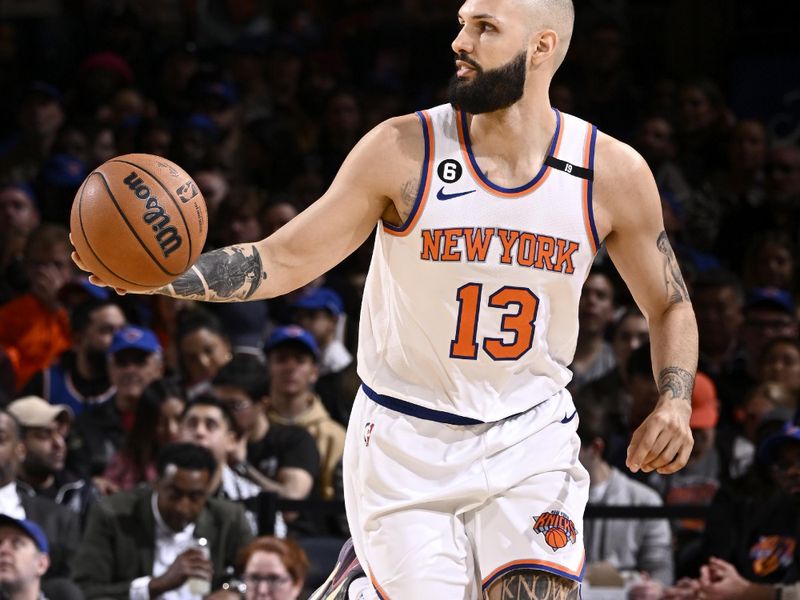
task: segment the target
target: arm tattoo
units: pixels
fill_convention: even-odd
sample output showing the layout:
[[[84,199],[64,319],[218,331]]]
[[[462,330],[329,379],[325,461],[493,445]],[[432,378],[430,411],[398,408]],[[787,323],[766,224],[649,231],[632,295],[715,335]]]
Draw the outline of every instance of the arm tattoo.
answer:
[[[541,571],[531,570],[515,570],[502,577],[490,587],[484,598],[488,600],[579,600],[579,584],[571,580]]]
[[[174,297],[217,302],[225,302],[250,299],[268,275],[263,270],[260,254],[254,245],[249,246],[236,245],[202,254],[195,265],[169,285],[156,292]]]
[[[694,382],[694,378],[693,374],[686,370],[678,367],[666,367],[659,372],[658,383],[658,389],[660,395],[670,391],[672,398],[682,398],[691,404],[691,396]]]
[[[662,231],[658,236],[656,243],[659,252],[664,255],[664,284],[667,289],[667,294],[670,304],[676,304],[689,301],[689,290],[686,289],[686,284],[683,280],[677,258],[669,242],[666,231]]]
[[[419,183],[417,179],[408,179],[402,186],[400,196],[401,204],[398,208],[399,215],[403,223],[407,220],[411,213],[415,204],[419,190]]]
[[[657,241],[657,246],[659,250],[664,256],[664,277],[667,296],[670,304],[675,304],[689,301],[689,294],[681,273],[675,254],[669,242],[666,232],[662,231],[659,235]]]

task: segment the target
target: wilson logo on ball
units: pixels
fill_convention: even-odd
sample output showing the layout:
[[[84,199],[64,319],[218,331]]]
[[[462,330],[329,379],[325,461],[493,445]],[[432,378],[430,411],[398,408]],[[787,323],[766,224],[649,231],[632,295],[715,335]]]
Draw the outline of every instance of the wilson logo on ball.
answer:
[[[144,202],[145,211],[143,215],[144,222],[149,225],[156,234],[155,238],[159,245],[165,258],[182,246],[182,240],[176,228],[170,224],[170,218],[159,203],[158,198],[152,194],[150,189],[136,172],[132,171],[123,181],[134,193],[136,197]]]

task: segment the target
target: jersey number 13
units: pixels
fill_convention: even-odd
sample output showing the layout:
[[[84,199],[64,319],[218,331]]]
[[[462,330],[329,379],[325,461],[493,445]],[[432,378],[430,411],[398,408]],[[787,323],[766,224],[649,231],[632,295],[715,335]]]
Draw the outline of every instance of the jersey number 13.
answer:
[[[494,360],[517,360],[529,350],[532,346],[535,329],[534,325],[538,311],[539,299],[530,289],[520,287],[504,286],[489,296],[488,305],[493,308],[508,309],[513,305],[517,307],[516,313],[506,312],[502,317],[500,329],[504,332],[513,333],[515,338],[510,342],[506,342],[501,338],[485,337],[482,342],[482,349]],[[477,358],[479,349],[477,338],[478,319],[481,307],[482,284],[468,283],[458,289],[456,295],[459,306],[455,337],[450,343],[450,357],[455,358],[473,360]]]

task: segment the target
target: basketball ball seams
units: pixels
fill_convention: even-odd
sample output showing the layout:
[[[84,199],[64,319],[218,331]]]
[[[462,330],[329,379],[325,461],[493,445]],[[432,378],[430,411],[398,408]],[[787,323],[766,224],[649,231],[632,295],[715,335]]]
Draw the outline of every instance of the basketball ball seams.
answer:
[[[84,239],[85,245],[89,250],[100,265],[108,271],[112,275],[120,280],[133,285],[141,287],[149,287],[143,284],[131,281],[122,277],[109,268],[102,259],[98,256],[89,240],[84,227],[83,218],[83,198],[85,183],[81,188],[78,203],[78,215],[81,233]],[[108,187],[102,174],[97,172],[93,172],[87,177],[86,182],[94,175],[98,176],[102,179],[104,184]]]
[[[184,230],[187,234],[186,237],[188,244],[188,254],[187,263],[178,275],[184,272],[191,267],[193,263],[192,242],[192,236],[189,232],[191,231],[181,208],[177,201],[167,187],[155,175],[142,165],[126,160],[119,158],[108,160],[109,163],[122,163],[130,165],[140,169],[154,180],[165,192],[168,198],[172,201],[174,206],[184,225]],[[176,274],[166,271],[169,275],[176,275]]]
[[[161,271],[167,275],[174,276],[180,275],[183,271],[176,273],[166,270],[150,250],[146,244],[139,235],[136,230],[130,222],[116,199],[108,183],[104,174],[99,172],[94,173],[100,176],[103,184],[106,189],[109,196],[122,218],[133,235],[147,254]]]

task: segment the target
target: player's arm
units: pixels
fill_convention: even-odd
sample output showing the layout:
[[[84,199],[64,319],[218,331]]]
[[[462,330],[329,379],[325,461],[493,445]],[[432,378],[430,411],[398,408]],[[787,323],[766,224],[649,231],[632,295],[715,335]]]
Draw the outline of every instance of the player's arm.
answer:
[[[685,466],[694,444],[688,422],[691,414],[691,396],[698,355],[698,334],[692,305],[674,253],[664,230],[660,198],[653,176],[643,158],[631,148],[607,136],[600,135],[597,146],[596,179],[594,186],[597,222],[608,234],[605,241],[610,256],[648,322],[651,341],[653,368],[659,392],[659,401],[653,412],[634,433],[628,450],[627,465],[634,472],[638,470],[672,473]]]
[[[331,186],[321,198],[268,238],[255,243],[237,244],[202,254],[193,266],[169,285],[154,292],[178,298],[218,302],[262,299],[278,296],[294,290],[326,272],[345,258],[363,243],[383,216],[394,214],[395,203],[401,202],[403,183],[412,172],[419,177],[419,164],[425,154],[420,124],[416,115],[407,115],[383,122],[363,137],[346,158]],[[92,275],[92,281],[102,285],[102,281]],[[81,267],[80,258],[73,256]]]

